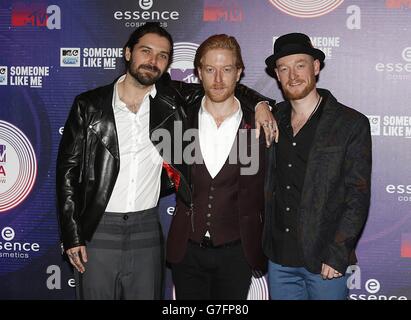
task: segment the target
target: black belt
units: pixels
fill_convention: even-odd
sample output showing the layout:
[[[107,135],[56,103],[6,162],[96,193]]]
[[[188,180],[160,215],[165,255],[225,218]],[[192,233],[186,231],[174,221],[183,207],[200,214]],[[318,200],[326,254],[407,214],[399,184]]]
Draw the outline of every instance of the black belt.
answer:
[[[222,248],[228,248],[236,246],[240,244],[241,242],[241,240],[240,239],[229,242],[219,245],[214,245],[211,239],[209,238],[204,237],[200,243],[195,241],[191,239],[188,240],[189,243],[200,247],[203,248],[215,248],[213,249]]]

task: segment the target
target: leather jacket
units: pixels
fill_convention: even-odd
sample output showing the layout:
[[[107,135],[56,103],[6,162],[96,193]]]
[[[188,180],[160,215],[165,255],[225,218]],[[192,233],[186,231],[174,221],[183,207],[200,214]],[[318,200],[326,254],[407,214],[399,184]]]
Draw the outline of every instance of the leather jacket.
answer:
[[[78,95],[74,101],[65,126],[58,153],[56,176],[57,204],[63,250],[83,245],[90,240],[105,210],[112,193],[120,168],[119,148],[112,104],[113,90],[116,80],[112,84],[94,89]],[[167,73],[156,84],[157,93],[154,99],[150,97],[150,138],[156,129],[164,129],[170,132],[172,145],[174,141],[173,133],[175,121],[180,121],[184,128],[186,119],[185,106],[192,104],[204,95],[202,86],[171,81]],[[167,163],[161,177],[161,195],[169,194],[177,189],[178,196],[188,205],[192,203],[190,187],[187,178],[185,166],[173,163],[172,159],[165,159]],[[235,92],[244,97],[254,105],[259,101],[269,100],[252,90],[240,85]],[[157,146],[159,142],[152,139],[154,145]]]

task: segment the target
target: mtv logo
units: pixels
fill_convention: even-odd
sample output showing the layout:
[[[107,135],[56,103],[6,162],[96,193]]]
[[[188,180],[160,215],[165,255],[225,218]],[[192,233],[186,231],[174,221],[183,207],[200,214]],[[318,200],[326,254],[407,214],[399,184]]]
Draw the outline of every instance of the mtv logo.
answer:
[[[47,26],[47,14],[46,16],[47,5],[44,3],[31,3],[17,2],[13,4],[12,13],[12,27],[20,27],[29,25],[32,26]]]
[[[386,4],[385,2],[386,8],[393,9],[400,9],[404,7],[405,8],[411,8],[411,1],[409,0],[386,0]]]
[[[0,85],[7,85],[8,81],[7,83],[8,74],[8,70],[7,66],[0,66]]]
[[[74,57],[79,55],[79,49],[75,48],[73,49],[66,49],[62,48],[62,55],[65,56],[74,56]]]
[[[6,145],[0,144],[0,162],[6,162]]]
[[[242,8],[238,5],[236,1],[232,0],[206,0],[204,4],[203,21],[221,21],[219,20],[234,22],[238,22],[243,20],[243,12]]]
[[[60,66],[63,67],[80,67],[80,48],[60,48]]]
[[[186,70],[172,68],[170,71],[171,78],[174,80],[182,81],[188,83],[199,83],[199,79],[194,75],[194,69],[184,69]]]
[[[379,136],[381,131],[381,127],[380,122],[381,121],[380,116],[369,115],[367,116],[368,118],[370,123],[371,135],[375,136]]]
[[[27,26],[38,27],[46,27],[51,30],[56,29],[61,29],[61,11],[59,6],[53,5],[47,6],[45,2],[33,3],[28,3],[20,1],[15,1],[12,8],[12,27],[23,27]]]
[[[410,258],[411,258],[411,233],[403,233],[401,236],[401,257]]]

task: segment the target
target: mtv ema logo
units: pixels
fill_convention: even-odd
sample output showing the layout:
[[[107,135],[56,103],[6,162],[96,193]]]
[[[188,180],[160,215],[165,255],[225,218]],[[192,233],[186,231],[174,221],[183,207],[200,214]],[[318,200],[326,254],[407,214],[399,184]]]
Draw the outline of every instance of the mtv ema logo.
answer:
[[[386,0],[385,4],[386,8],[391,9],[398,9],[407,8],[411,8],[411,0]]]
[[[193,63],[196,51],[199,46],[198,44],[187,42],[179,42],[174,44],[174,49],[173,62],[169,68],[169,72],[173,80],[177,80],[182,81],[188,83],[199,83],[198,79],[194,73],[194,67]]]
[[[80,67],[80,48],[60,48],[60,66],[63,67]]]
[[[26,136],[15,126],[7,122],[0,120],[0,212],[4,212],[17,206],[29,195],[34,185],[37,172],[37,164],[35,154],[32,145]]]
[[[17,1],[13,4],[12,11],[12,27],[24,27],[28,26],[37,27],[46,27],[51,30],[56,29],[61,29],[61,11],[59,6],[55,5],[48,6],[43,2],[37,3],[21,2]]]
[[[234,0],[205,0],[204,5],[203,17],[203,21],[221,21],[236,22],[240,22],[243,20],[244,14],[242,7]]]
[[[369,115],[366,117],[368,117],[370,124],[371,135],[374,135],[379,136],[381,131],[381,117],[378,115]]]
[[[272,5],[283,12],[292,16],[303,18],[313,18],[321,16],[326,14],[334,10],[343,3],[344,0],[312,0],[308,1],[304,0],[269,0]]]
[[[8,67],[6,66],[0,66],[0,85],[7,85],[8,81],[7,82],[8,71]]]

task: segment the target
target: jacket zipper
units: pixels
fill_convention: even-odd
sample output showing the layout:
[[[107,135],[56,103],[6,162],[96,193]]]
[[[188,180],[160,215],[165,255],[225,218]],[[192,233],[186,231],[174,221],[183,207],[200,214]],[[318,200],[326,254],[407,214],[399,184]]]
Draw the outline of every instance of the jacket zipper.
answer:
[[[154,128],[150,130],[150,136],[152,132],[161,126],[172,116],[174,116],[174,115],[176,111],[176,107],[174,106],[166,100],[164,99],[162,99],[164,103],[165,103],[175,111],[168,116],[159,124]]]

